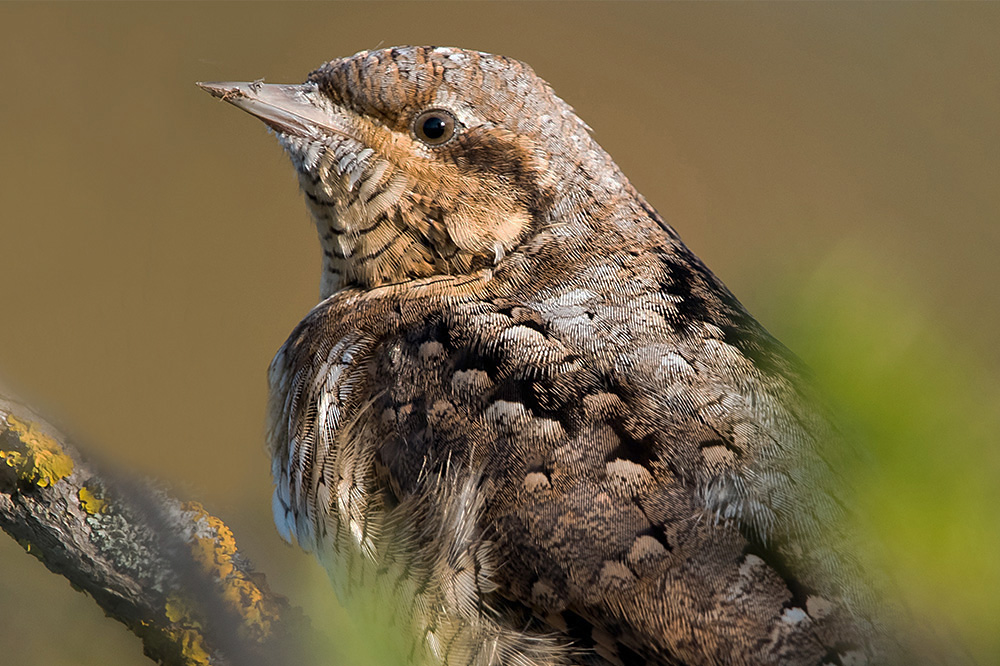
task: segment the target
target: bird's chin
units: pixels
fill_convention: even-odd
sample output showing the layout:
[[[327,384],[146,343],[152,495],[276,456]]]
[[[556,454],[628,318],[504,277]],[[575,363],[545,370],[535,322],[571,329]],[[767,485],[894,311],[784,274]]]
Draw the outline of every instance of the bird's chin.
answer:
[[[327,144],[313,137],[308,137],[289,132],[274,130],[276,137],[298,171],[305,173],[311,173],[317,170],[321,159],[328,149]]]

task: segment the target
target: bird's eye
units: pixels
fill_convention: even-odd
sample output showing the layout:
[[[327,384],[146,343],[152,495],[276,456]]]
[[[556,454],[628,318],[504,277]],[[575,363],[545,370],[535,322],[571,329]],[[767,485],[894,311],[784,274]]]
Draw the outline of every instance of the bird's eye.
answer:
[[[430,146],[437,146],[445,143],[454,136],[456,128],[456,120],[453,114],[443,109],[432,109],[423,112],[415,118],[413,129],[415,136],[421,141]]]

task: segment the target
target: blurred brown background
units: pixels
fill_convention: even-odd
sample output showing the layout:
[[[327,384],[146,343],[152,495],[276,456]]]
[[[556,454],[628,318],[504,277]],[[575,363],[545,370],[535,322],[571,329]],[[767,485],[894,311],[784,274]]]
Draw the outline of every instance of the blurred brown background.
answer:
[[[0,5],[0,126],[3,136],[0,177],[0,379],[74,433],[87,450],[128,470],[168,481],[183,498],[198,499],[232,526],[245,553],[319,625],[339,626],[323,574],[310,558],[282,545],[271,524],[268,465],[262,442],[266,363],[317,297],[319,250],[290,165],[262,124],[196,89],[196,80],[298,81],[324,60],[379,46],[420,43],[461,46],[509,55],[529,62],[579,113],[636,185],[766,326],[845,392],[838,400],[874,414],[848,418],[887,440],[875,502],[890,505],[879,519],[914,603],[946,613],[985,664],[1000,652],[993,628],[1000,624],[997,430],[1000,244],[1000,6],[993,4],[194,4]],[[138,642],[6,537],[0,537],[0,644],[5,664],[145,664]]]

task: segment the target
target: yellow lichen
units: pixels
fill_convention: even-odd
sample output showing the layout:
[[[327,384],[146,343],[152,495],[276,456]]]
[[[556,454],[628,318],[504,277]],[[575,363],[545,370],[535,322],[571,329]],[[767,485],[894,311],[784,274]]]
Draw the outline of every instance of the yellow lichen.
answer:
[[[14,432],[24,449],[0,449],[0,456],[8,465],[16,470],[20,479],[41,487],[47,487],[72,473],[74,465],[72,460],[53,438],[43,433],[35,423],[22,421],[16,417],[8,415],[6,420],[10,430]]]
[[[182,505],[183,510],[193,514],[193,520],[201,526],[198,534],[209,534],[213,536],[195,536],[190,543],[194,559],[217,579],[220,585],[222,597],[232,609],[243,618],[243,629],[253,640],[261,640],[269,635],[273,622],[279,618],[280,611],[261,589],[255,580],[235,567],[233,561],[237,548],[232,531],[218,518],[209,514],[198,502],[187,502]]]
[[[213,534],[215,538],[209,537],[196,536],[191,543],[192,552],[195,558],[206,570],[213,571],[220,580],[227,578],[233,571],[232,558],[236,551],[235,539],[230,529],[219,519],[208,513],[199,502],[187,502],[182,505],[184,511],[195,514],[195,520],[209,529],[201,531]]]
[[[82,508],[89,514],[97,514],[102,513],[107,506],[107,501],[97,495],[87,487],[82,487],[78,492],[78,497]]]
[[[193,612],[184,599],[176,595],[171,595],[167,600],[165,610],[167,618],[174,626],[165,630],[165,634],[176,644],[180,646],[182,654],[186,662],[192,666],[210,665],[210,655],[205,646],[201,623],[197,620]]]
[[[207,665],[211,663],[209,654],[204,645],[204,639],[200,632],[195,630],[183,630],[180,635],[180,642],[183,656],[192,663],[198,665]]]
[[[176,595],[171,595],[167,600],[165,610],[166,615],[169,621],[175,623],[193,624],[200,627],[200,624],[193,620],[192,610],[184,599]]]

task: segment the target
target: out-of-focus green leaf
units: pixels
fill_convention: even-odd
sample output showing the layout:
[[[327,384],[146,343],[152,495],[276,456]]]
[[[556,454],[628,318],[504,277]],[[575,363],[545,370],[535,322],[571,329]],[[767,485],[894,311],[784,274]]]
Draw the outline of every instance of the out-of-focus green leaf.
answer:
[[[881,546],[886,565],[913,610],[943,632],[957,632],[980,663],[995,663],[1000,651],[1000,447],[1000,386],[988,368],[977,362],[976,350],[961,346],[963,327],[977,325],[975,311],[965,321],[943,320],[920,294],[912,290],[913,281],[891,273],[892,266],[856,251],[844,250],[833,253],[807,283],[779,291],[787,300],[779,322],[785,342],[811,366],[817,382],[827,394],[860,454],[844,461],[858,493],[859,529],[869,529]]]

